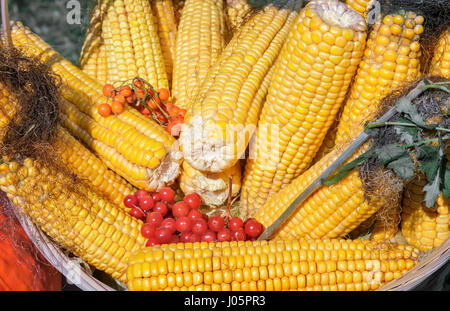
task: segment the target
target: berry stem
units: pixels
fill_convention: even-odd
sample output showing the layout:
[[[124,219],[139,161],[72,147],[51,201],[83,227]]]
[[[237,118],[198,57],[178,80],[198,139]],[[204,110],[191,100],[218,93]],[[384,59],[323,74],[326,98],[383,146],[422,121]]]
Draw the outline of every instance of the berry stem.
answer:
[[[227,224],[232,217],[231,212],[232,192],[232,176],[229,176],[229,181],[228,194],[228,198],[226,211],[224,217],[224,219],[226,220]]]

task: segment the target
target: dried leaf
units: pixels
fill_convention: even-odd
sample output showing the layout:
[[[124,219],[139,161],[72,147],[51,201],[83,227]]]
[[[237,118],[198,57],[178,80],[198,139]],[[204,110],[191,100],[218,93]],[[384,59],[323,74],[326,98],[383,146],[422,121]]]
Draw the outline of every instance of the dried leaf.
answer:
[[[444,174],[444,182],[443,193],[446,199],[447,198],[450,196],[450,166],[446,166]]]
[[[440,184],[441,180],[440,173],[440,166],[434,179],[426,185],[424,186],[423,190],[425,193],[425,202],[426,206],[430,208],[434,207],[436,200],[440,193]]]
[[[376,148],[375,152],[379,162],[385,165],[405,155],[406,151],[398,145],[396,144],[390,144],[382,146]]]
[[[399,158],[395,160],[390,162],[387,166],[389,168],[393,170],[398,177],[404,180],[412,179],[415,175],[415,166],[412,160],[410,154],[406,153]]]
[[[344,165],[339,168],[336,174],[329,178],[321,181],[322,185],[330,186],[336,183],[342,179],[350,172],[356,167],[360,165],[365,161],[372,157],[375,153],[373,149],[369,149],[369,150],[362,154],[354,160]]]
[[[402,97],[397,101],[396,108],[397,112],[402,113],[408,116],[413,123],[423,128],[430,129],[434,129],[437,125],[432,124],[430,125],[425,123],[425,122],[422,117],[418,112],[417,109],[408,98],[404,97]]]
[[[439,156],[439,151],[438,147],[426,145],[423,145],[417,148],[418,152],[418,158],[421,164],[420,169],[422,173],[426,175],[429,182],[434,178],[439,166],[440,166],[441,160]]]
[[[394,126],[394,128],[396,132],[400,137],[400,138],[403,142],[407,144],[411,144],[415,142],[414,141],[418,140],[418,135],[419,129],[415,126],[406,126],[396,125],[398,126]],[[409,120],[401,117],[395,121],[401,123],[414,124]]]

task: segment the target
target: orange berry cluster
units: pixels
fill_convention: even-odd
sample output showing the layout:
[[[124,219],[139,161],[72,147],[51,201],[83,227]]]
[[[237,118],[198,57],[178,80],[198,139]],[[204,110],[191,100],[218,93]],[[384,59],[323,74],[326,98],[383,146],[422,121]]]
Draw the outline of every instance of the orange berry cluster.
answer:
[[[186,111],[174,105],[170,100],[170,93],[168,89],[162,88],[157,91],[148,83],[139,78],[134,78],[130,84],[122,85],[116,88],[111,84],[106,84],[103,88],[103,95],[108,98],[107,102],[98,106],[98,112],[102,117],[107,117],[113,114],[118,114],[122,113],[126,104],[141,112],[146,117],[154,120],[167,130],[172,136],[177,137],[181,129]]]

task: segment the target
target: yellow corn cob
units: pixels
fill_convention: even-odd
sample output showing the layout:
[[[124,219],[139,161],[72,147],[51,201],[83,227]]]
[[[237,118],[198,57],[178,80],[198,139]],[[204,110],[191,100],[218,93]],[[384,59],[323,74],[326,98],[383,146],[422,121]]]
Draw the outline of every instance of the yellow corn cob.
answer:
[[[102,36],[102,20],[106,7],[107,2],[105,0],[100,7],[98,4],[94,9],[87,34],[83,45],[79,63],[82,70],[87,74],[96,79],[102,84],[106,84],[107,82],[106,52]]]
[[[349,238],[353,239],[357,239],[370,233],[371,233],[374,223],[375,225],[376,217],[375,219],[376,214],[373,215],[366,220],[364,221],[357,227],[348,234]]]
[[[63,247],[78,257],[122,282],[126,282],[126,273],[127,261],[130,254],[144,247],[145,241],[140,232],[142,222],[130,216],[126,210],[117,207],[93,191],[83,183],[74,184],[71,176],[59,172],[54,168],[28,158],[21,165],[17,162],[8,162],[0,165],[0,189],[5,192],[15,205],[19,207],[48,235]]]
[[[277,61],[268,94],[259,120],[256,138],[252,147],[255,153],[249,157],[245,171],[241,200],[241,208],[246,214],[251,214],[264,204],[270,195],[277,192],[308,168],[320,146],[342,103],[353,75],[362,57],[366,34],[366,25],[362,16],[351,10],[343,3],[336,1],[319,1],[311,1],[301,12],[289,36]],[[339,16],[340,23],[336,20]]]
[[[55,151],[60,157],[63,163],[67,165],[81,180],[86,182],[96,191],[115,204],[124,208],[124,198],[128,195],[133,194],[136,190],[122,178],[111,170],[98,158],[87,149],[64,129],[60,128],[57,138],[53,147]]]
[[[51,61],[51,67],[54,73],[62,77],[61,95],[65,98],[61,100],[62,117],[64,124],[71,132],[75,136],[96,152],[105,164],[136,187],[152,191],[174,181],[178,175],[181,158],[181,154],[176,146],[174,138],[155,122],[148,119],[134,109],[126,106],[123,113],[105,118],[100,116],[97,111],[98,105],[106,102],[106,98],[101,93],[102,86],[95,80],[88,76],[68,61],[63,58],[37,36],[28,29],[17,23],[12,29],[13,43],[26,53],[40,57],[43,62]]]
[[[151,3],[154,14],[155,13],[158,26],[158,31],[159,39],[161,46],[162,54],[164,58],[169,84],[171,83],[173,66],[173,62],[174,54],[177,32],[177,23],[175,19],[174,7],[172,0],[152,0]]]
[[[450,29],[442,34],[440,39],[434,52],[433,58],[431,62],[431,68],[430,73],[434,75],[440,75],[446,78],[450,78]]]
[[[350,95],[345,104],[342,116],[339,124],[335,143],[339,144],[343,141],[351,140],[361,133],[366,121],[372,119],[377,111],[382,98],[395,89],[401,87],[406,83],[417,78],[420,73],[419,67],[420,45],[418,41],[423,29],[422,24],[424,18],[413,13],[407,13],[405,18],[400,15],[386,15],[382,21],[378,20],[375,24],[368,40],[366,50],[351,88]]]
[[[103,0],[108,2],[102,26],[102,34],[106,50],[108,68],[108,81],[112,81],[114,85],[118,84],[122,81],[133,78],[138,76],[151,84],[157,89],[162,88],[168,88],[169,85],[160,43],[158,38],[157,25],[149,0]]]
[[[175,17],[177,25],[178,25],[181,17],[183,8],[184,6],[185,0],[173,0],[173,4],[174,8]]]
[[[229,22],[232,29],[235,30],[239,29],[240,27],[246,20],[253,8],[249,5],[248,0],[228,0],[226,1],[227,9],[227,13]]]
[[[75,174],[81,180],[86,183],[95,191],[117,205],[125,208],[123,201],[126,196],[133,193],[135,189],[123,179],[112,171],[108,169],[104,163],[87,149],[64,129],[59,127],[57,131],[57,135],[53,145],[53,150],[59,157],[63,164],[65,164],[69,171]],[[9,122],[16,112],[17,103],[15,99],[1,83],[0,86],[0,129],[3,131],[4,126]]]
[[[312,164],[316,163],[317,162],[324,156],[333,150],[334,146],[334,142],[336,137],[337,125],[338,127],[340,116],[338,112],[338,115],[329,129],[323,140],[323,141],[312,162]],[[341,109],[342,111],[342,106]]]
[[[272,75],[273,65],[292,26],[297,16],[302,1],[284,0],[277,0],[263,9],[255,15],[235,34],[215,65],[211,68],[199,92],[188,109],[180,137],[180,143],[182,147],[185,160],[193,167],[201,171],[220,172],[235,165],[247,147],[250,138],[255,130],[259,113],[266,95]]]
[[[372,172],[370,178],[377,186],[369,192],[359,175],[358,169],[354,169],[340,181],[330,187],[324,186],[320,188],[299,205],[293,215],[284,223],[276,234],[275,238],[339,238],[345,236],[380,209],[400,197],[402,185],[392,172],[379,169]],[[279,192],[271,196],[267,201],[253,216],[266,227],[272,224],[295,199],[303,191],[335,160],[348,145],[338,145],[334,149]],[[370,144],[366,143],[356,151],[348,161],[350,161],[368,149]]]
[[[423,186],[427,183],[426,178],[422,177],[418,178],[407,184],[404,194],[401,219],[401,227],[402,233],[408,243],[418,248],[423,251],[428,251],[441,245],[444,241],[450,237],[450,222],[449,209],[450,203],[449,199],[445,199],[442,193],[439,195],[434,208],[427,208],[424,202],[424,197]]]
[[[178,33],[174,57],[172,96],[176,105],[186,109],[190,104],[190,100],[195,95],[204,79],[210,68],[215,62],[226,45],[226,37],[227,33],[226,22],[226,17],[223,6],[223,1],[219,0],[186,0],[183,10],[183,14],[179,23]]]
[[[183,160],[182,171],[180,178],[180,189],[186,194],[196,192],[202,197],[204,204],[212,206],[219,206],[226,202],[229,194],[229,183],[231,177],[232,187],[232,197],[235,197],[239,192],[241,185],[241,174],[240,163],[238,162],[235,166],[220,173],[211,173],[199,171],[193,168],[185,161]]]
[[[95,43],[96,47],[91,49],[93,50],[88,53],[88,56],[80,62],[80,68],[88,75],[94,78],[103,85],[109,82],[105,79],[107,79],[107,72],[106,53],[104,44],[100,43]],[[100,37],[95,40],[101,41]]]
[[[365,17],[367,17],[368,10],[370,7],[373,0],[346,0],[345,3],[352,9],[359,13]]]
[[[391,206],[386,206],[382,208],[375,214],[376,218],[372,234],[371,233],[370,239],[379,241],[386,240],[390,240],[394,238],[397,233],[399,229],[400,218],[401,210],[401,200],[399,200],[398,203]]]
[[[354,240],[292,240],[282,241],[270,241],[238,242],[171,244],[142,249],[130,258],[127,272],[128,288],[133,291],[137,290],[156,291],[160,290],[243,291],[318,290],[373,290],[398,277],[416,265],[418,261],[418,250],[403,245]]]

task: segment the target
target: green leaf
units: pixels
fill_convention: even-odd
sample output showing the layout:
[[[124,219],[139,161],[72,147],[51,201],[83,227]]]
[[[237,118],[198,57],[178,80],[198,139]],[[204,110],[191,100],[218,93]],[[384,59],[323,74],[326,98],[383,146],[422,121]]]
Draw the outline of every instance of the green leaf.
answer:
[[[410,154],[406,153],[399,158],[391,162],[387,165],[387,167],[393,170],[398,177],[404,180],[412,179],[415,175],[415,166],[412,160]]]
[[[324,179],[321,181],[322,185],[329,186],[330,186],[336,183],[342,179],[350,172],[356,167],[360,165],[365,161],[372,157],[375,154],[373,149],[369,149],[369,150],[362,154],[354,160],[340,167],[335,175],[332,176],[325,180]]]
[[[450,196],[450,166],[446,166],[444,174],[444,182],[443,193],[446,199],[447,198]]]
[[[397,125],[398,126],[394,126],[394,128],[396,132],[400,137],[400,138],[403,142],[407,144],[411,144],[418,140],[418,135],[419,129],[416,127],[405,126]],[[399,117],[395,122],[405,123],[410,124],[414,124],[409,120],[405,118]]]
[[[396,144],[389,144],[375,148],[375,152],[379,161],[384,165],[393,161],[399,158],[405,154],[406,153],[405,149],[402,148]]]
[[[438,156],[438,148],[437,146],[425,145],[421,145],[416,148],[417,156],[418,160],[420,160],[425,159],[430,157],[434,157]]]
[[[434,207],[437,198],[440,193],[440,184],[441,180],[440,173],[440,166],[437,171],[437,173],[434,179],[422,188],[425,193],[425,202],[426,206],[430,208]]]
[[[413,123],[423,128],[429,129],[433,129],[438,125],[432,124],[430,125],[425,123],[425,122],[422,117],[418,112],[416,108],[412,103],[412,101],[405,97],[401,97],[397,102],[395,107],[397,112],[402,113],[408,116]]]
[[[433,180],[437,171],[439,166],[440,166],[441,160],[439,156],[439,152],[437,147],[427,146],[429,147],[426,154],[422,157],[419,157],[421,165],[420,168],[421,172],[425,174],[428,180],[429,181]],[[420,148],[422,150],[426,148]]]

